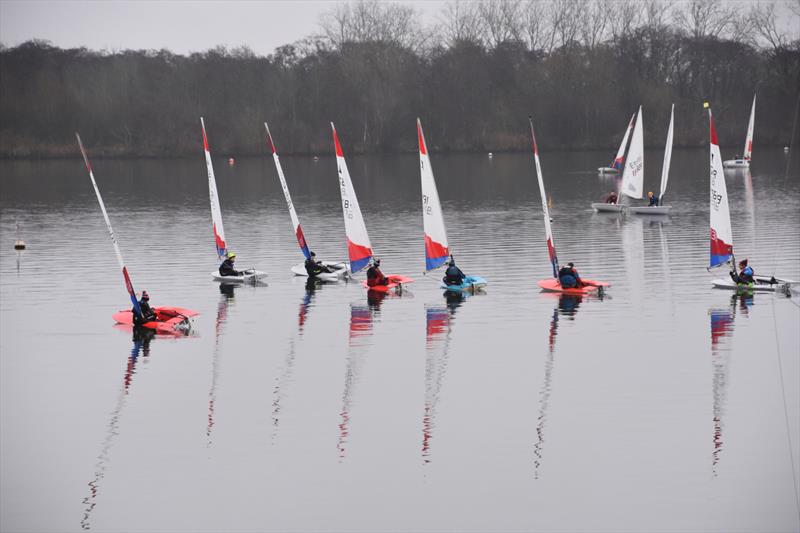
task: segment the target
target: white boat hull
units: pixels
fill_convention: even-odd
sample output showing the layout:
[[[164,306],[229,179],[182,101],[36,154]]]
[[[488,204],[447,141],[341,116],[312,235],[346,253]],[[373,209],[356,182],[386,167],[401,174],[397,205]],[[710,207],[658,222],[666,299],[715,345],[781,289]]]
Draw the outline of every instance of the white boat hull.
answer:
[[[739,159],[733,160],[727,160],[723,161],[723,168],[749,168],[751,163],[747,160]]]
[[[626,207],[626,212],[637,214],[654,215],[666,215],[670,213],[671,206],[654,206],[650,207],[646,206],[640,206],[632,207],[628,206],[630,207]]]
[[[599,202],[601,203],[592,203],[591,206],[596,212],[613,213],[619,213],[623,210],[624,206],[620,204],[613,204],[605,203]]]
[[[770,283],[771,278],[763,276],[755,276],[756,283],[745,285],[734,283],[730,277],[712,280],[712,286],[715,288],[742,291],[772,291],[781,290],[790,285],[798,283],[792,280],[780,279],[776,279],[774,284]]]
[[[321,261],[322,264],[330,268],[335,270],[335,272],[327,273],[321,273],[316,276],[319,279],[323,281],[337,281],[349,275],[349,263],[341,262]],[[308,277],[304,263],[300,263],[291,267],[291,271],[297,276]]]
[[[597,170],[599,174],[619,174],[619,170],[615,168],[611,167],[599,167]]]
[[[254,270],[247,270],[243,275],[237,276],[223,276],[217,271],[211,273],[212,279],[215,281],[227,283],[254,283],[262,279],[267,277],[267,273],[265,272]]]

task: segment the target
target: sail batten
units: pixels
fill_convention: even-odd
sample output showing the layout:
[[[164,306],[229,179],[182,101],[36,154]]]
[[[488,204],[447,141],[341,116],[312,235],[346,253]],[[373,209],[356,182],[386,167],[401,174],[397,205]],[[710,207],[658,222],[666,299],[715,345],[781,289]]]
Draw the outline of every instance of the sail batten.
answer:
[[[204,121],[203,117],[200,117],[201,123],[204,148],[204,153],[207,167],[210,203],[212,218],[212,230],[214,237],[216,251],[219,258],[223,258],[227,252],[226,242],[221,212],[216,183]]]
[[[276,148],[267,123],[264,122],[267,136],[268,147],[272,150],[273,158],[284,195],[286,201],[296,238],[301,251],[306,259],[310,258],[310,251],[299,221],[297,214],[292,201]]]
[[[373,255],[372,248],[364,221],[345,160],[341,146],[334,124],[331,123],[336,156],[340,190],[350,264],[350,270],[354,275],[368,265]]]
[[[429,271],[443,266],[449,257],[449,246],[440,201],[420,120],[417,118],[417,124],[420,160],[422,199],[424,239],[426,265],[425,270]]]
[[[709,107],[708,112],[709,117],[710,149],[710,267],[716,267],[732,260],[733,253],[733,241],[727,191],[718,141],[712,114]]]

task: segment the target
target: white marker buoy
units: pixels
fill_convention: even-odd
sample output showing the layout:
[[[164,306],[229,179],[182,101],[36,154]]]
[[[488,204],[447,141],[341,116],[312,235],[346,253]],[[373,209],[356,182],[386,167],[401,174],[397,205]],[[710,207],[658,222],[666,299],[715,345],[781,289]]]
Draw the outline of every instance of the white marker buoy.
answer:
[[[493,153],[491,152],[488,153],[488,158],[491,158],[489,159],[493,158]]]

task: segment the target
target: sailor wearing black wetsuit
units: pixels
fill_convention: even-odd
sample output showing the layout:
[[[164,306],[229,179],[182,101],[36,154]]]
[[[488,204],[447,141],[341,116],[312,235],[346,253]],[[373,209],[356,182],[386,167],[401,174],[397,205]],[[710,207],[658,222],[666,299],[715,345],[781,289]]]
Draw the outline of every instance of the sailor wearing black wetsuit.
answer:
[[[157,316],[154,310],[149,306],[149,296],[147,292],[143,291],[139,302],[139,307],[141,311],[141,316],[137,314],[136,308],[132,309],[134,325],[140,325],[146,322],[157,320]]]
[[[571,262],[566,265],[568,266],[560,268],[558,273],[560,285],[564,288],[577,288],[582,286],[582,282],[572,262]]]
[[[320,262],[316,261],[315,254],[312,250],[309,254],[309,258],[306,259],[305,264],[305,269],[310,279],[316,276],[321,273],[328,273],[332,272],[330,268]]]
[[[381,262],[380,259],[374,259],[373,263],[367,271],[366,275],[367,277],[367,283],[369,287],[389,284],[389,280],[381,271],[379,267]]]
[[[449,265],[447,269],[443,280],[446,285],[461,285],[466,277],[462,271],[455,264],[453,256],[451,254]]]
[[[238,271],[234,268],[234,263],[236,255],[234,252],[229,252],[226,254],[226,258],[222,263],[219,268],[219,272],[221,276],[238,276],[242,275],[242,272]]]

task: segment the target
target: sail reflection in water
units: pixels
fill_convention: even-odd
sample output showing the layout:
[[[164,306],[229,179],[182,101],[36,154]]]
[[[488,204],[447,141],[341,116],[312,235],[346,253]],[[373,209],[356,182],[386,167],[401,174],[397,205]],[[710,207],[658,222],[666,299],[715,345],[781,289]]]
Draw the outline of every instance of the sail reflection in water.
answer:
[[[738,304],[739,311],[746,316],[749,312],[749,307],[753,305],[753,294],[737,295],[732,296],[729,308],[716,309],[712,308],[709,312],[711,332],[711,351],[712,359],[713,429],[712,473],[715,477],[723,448],[723,418],[725,411],[728,377],[730,350],[728,340],[732,334]]]
[[[537,441],[534,445],[534,478],[538,479],[543,456],[544,434],[547,411],[552,385],[552,375],[554,367],[554,355],[559,325],[560,317],[565,316],[569,321],[574,320],[583,299],[593,297],[588,295],[576,295],[544,293],[548,296],[558,297],[558,304],[554,309],[549,329],[548,340],[548,352],[545,359],[545,366],[544,379],[539,396],[539,410],[536,429]]]
[[[88,483],[89,493],[82,501],[84,507],[83,516],[80,524],[82,529],[91,530],[91,515],[96,506],[96,499],[110,459],[110,453],[119,430],[122,412],[131,389],[133,378],[136,373],[136,366],[140,355],[148,358],[150,354],[150,343],[155,335],[155,330],[136,326],[133,330],[133,345],[129,354],[123,378],[123,383],[114,409],[111,413],[106,436],[102,444],[95,466],[94,478]]]
[[[447,300],[447,306],[426,306],[426,351],[425,404],[422,425],[422,456],[424,465],[431,462],[431,442],[435,428],[435,419],[437,406],[439,402],[442,387],[447,368],[452,331],[456,311],[468,297],[465,293],[445,291],[444,295]]]
[[[305,284],[304,294],[299,305],[297,330],[295,334],[290,337],[288,350],[282,369],[276,378],[273,390],[272,415],[272,444],[275,444],[279,428],[282,405],[288,386],[292,379],[296,353],[296,343],[302,339],[306,322],[313,304],[316,292],[324,285],[313,278],[309,278]]]
[[[207,447],[211,447],[212,443],[212,433],[215,422],[215,411],[216,393],[220,369],[220,343],[225,324],[227,320],[228,306],[234,303],[235,292],[235,288],[234,284],[220,283],[219,288],[221,294],[218,306],[217,315],[215,325],[215,342],[214,351],[212,359],[212,380],[208,396],[208,403],[207,426],[206,432],[207,440]]]

